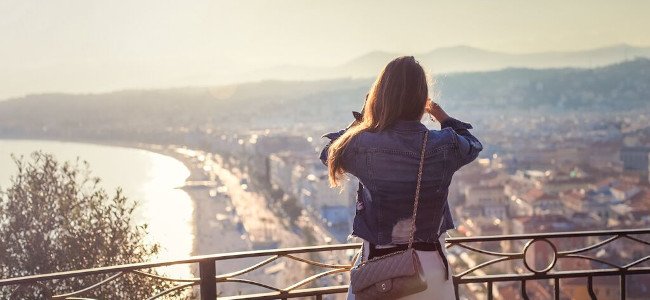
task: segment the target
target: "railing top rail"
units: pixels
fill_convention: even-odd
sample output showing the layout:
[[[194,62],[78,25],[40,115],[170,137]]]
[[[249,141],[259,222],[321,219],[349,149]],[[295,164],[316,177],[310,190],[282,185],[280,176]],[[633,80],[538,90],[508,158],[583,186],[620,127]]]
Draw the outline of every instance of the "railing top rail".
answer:
[[[217,261],[222,260],[264,256],[281,255],[327,251],[339,250],[356,249],[360,247],[360,243],[326,245],[286,248],[236,252],[231,252],[206,255],[194,256],[184,259],[153,262],[147,262],[127,264],[85,269],[44,274],[2,279],[0,279],[0,286],[20,284],[30,282],[50,280],[65,278],[119,272],[126,272],[143,269],[181,264],[195,263],[203,261]]]
[[[447,242],[453,244],[472,242],[498,241],[509,240],[538,239],[541,238],[568,238],[575,237],[598,236],[628,235],[645,234],[650,234],[650,228],[645,228],[643,229],[632,229],[610,230],[586,231],[562,232],[541,233],[529,234],[516,234],[508,235],[486,236],[464,237],[455,237],[446,239]]]
[[[578,270],[554,272],[536,274],[534,273],[512,274],[490,274],[464,277],[454,279],[461,284],[474,283],[497,282],[517,281],[526,280],[534,280],[558,278],[581,278],[588,277],[611,276],[620,276],[621,274],[632,275],[650,274],[650,267],[636,267],[631,269],[612,269],[614,268],[604,269]]]
[[[119,272],[128,272],[136,270],[180,264],[196,263],[203,261],[215,261],[231,259],[266,256],[316,252],[325,251],[355,249],[360,247],[361,243],[350,243],[348,244],[325,245],[275,249],[222,253],[216,254],[195,256],[177,260],[169,260],[165,261],[136,263],[110,266],[88,269],[68,271],[3,279],[0,279],[0,286],[12,285],[40,281],[101,274]],[[545,238],[561,238],[595,236],[629,235],[640,234],[650,234],[650,228],[643,229],[607,230],[596,231],[564,232],[492,236],[460,237],[447,238],[447,243],[454,244],[472,242],[477,242]]]

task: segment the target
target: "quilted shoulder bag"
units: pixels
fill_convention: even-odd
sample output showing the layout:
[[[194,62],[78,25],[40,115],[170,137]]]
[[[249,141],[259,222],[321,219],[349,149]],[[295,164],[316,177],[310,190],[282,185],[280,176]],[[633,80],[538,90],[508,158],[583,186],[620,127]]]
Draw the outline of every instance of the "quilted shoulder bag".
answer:
[[[415,226],[423,168],[428,132],[425,132],[423,140],[418,173],[411,227],[408,246],[406,250],[396,252],[363,261],[357,266],[351,269],[351,277],[350,288],[357,300],[373,300],[394,299],[423,291],[427,289],[427,283],[425,279],[420,261],[416,251],[412,247],[414,240]]]

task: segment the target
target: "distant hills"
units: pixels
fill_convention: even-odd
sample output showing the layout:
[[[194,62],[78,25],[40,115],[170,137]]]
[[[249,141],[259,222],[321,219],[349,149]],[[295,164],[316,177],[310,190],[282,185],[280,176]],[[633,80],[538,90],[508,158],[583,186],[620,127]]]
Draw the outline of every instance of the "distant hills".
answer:
[[[637,47],[624,44],[582,51],[560,52],[547,52],[520,54],[514,54],[484,50],[467,46],[461,46],[440,48],[424,53],[412,54],[434,74],[496,70],[507,68],[551,68],[570,67],[589,68],[607,65],[633,59],[638,57],[650,58],[650,47]],[[383,66],[393,59],[406,53],[396,53],[376,51],[359,57],[341,65],[329,68],[320,68],[297,66],[284,66],[257,71],[248,75],[258,78],[268,78],[289,80],[304,79],[345,78],[360,78],[376,76]]]
[[[371,78],[359,79],[339,79],[312,81],[270,81],[213,87],[200,87],[154,90],[132,90],[101,94],[48,94],[32,95],[0,102],[0,137],[91,138],[114,138],[137,137],[141,141],[151,138],[158,142],[174,135],[183,138],[192,137],[186,133],[211,128],[227,131],[247,131],[251,129],[278,128],[302,128],[299,130],[312,130],[318,126],[339,126],[350,121],[350,111],[361,107],[364,97],[372,82]],[[444,105],[456,111],[488,112],[493,111],[546,109],[561,112],[628,110],[648,107],[650,103],[650,59],[637,59],[598,68],[579,68],[535,69],[513,68],[497,71],[457,73],[437,77],[436,88]]]
[[[291,81],[310,81],[347,78],[358,79],[366,79],[375,77],[384,65],[395,57],[406,54],[413,55],[434,75],[446,75],[457,73],[495,71],[511,68],[544,69],[553,68],[593,68],[631,60],[638,58],[650,58],[650,47],[644,47],[621,44],[601,48],[578,51],[548,52],[517,54],[492,51],[466,46],[460,46],[440,48],[423,53],[399,53],[380,51],[370,52],[345,62],[341,59],[339,65],[333,64],[319,67],[304,65],[287,65],[272,67],[251,66],[211,67],[207,64],[199,67],[189,65],[180,69],[168,69],[162,64],[159,71],[152,73],[152,69],[139,67],[137,63],[125,65],[90,66],[79,69],[72,66],[50,65],[18,72],[5,72],[8,79],[5,83],[4,89],[0,89],[0,103],[9,95],[21,96],[31,91],[37,92],[78,91],[103,91],[118,90],[122,87],[145,87],[152,88],[200,85],[221,85],[272,80]]]
[[[650,59],[638,58],[633,60],[595,68],[573,68],[539,69],[511,68],[498,71],[451,74],[440,78],[438,88],[445,103],[473,107],[486,107],[532,109],[548,108],[560,112],[570,110],[584,111],[605,110],[629,110],[634,108],[650,106]]]

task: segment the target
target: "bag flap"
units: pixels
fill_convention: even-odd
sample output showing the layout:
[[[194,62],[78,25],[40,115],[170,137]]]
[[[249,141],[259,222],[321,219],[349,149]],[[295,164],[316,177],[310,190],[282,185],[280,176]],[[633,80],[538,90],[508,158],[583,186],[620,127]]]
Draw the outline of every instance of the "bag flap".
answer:
[[[419,263],[415,256],[418,254],[411,248],[404,252],[392,255],[376,260],[367,262],[351,269],[351,281],[350,286],[354,294],[355,293],[365,289],[379,282],[394,278],[414,275],[417,271],[415,263]]]

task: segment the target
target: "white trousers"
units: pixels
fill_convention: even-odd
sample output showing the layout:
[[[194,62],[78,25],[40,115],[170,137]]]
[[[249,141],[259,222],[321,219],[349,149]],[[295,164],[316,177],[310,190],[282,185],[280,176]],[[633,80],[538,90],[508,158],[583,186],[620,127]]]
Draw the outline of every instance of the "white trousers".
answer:
[[[439,255],[436,251],[422,251],[416,250],[421,263],[426,280],[428,285],[426,290],[418,293],[399,298],[401,300],[456,300],[453,283],[451,276],[451,270],[447,281],[445,277],[445,268],[444,263]],[[364,240],[364,250],[363,256],[365,260],[368,255],[368,251],[369,247],[368,243]],[[347,296],[347,300],[355,300],[355,296],[349,289]],[[444,235],[440,237],[441,245],[445,244]],[[357,265],[361,262],[361,257],[354,263]],[[446,257],[447,253],[446,250],[443,246],[443,251]]]

